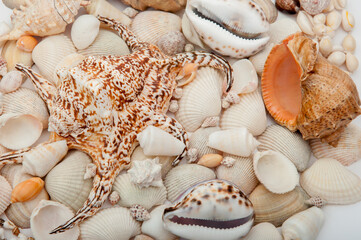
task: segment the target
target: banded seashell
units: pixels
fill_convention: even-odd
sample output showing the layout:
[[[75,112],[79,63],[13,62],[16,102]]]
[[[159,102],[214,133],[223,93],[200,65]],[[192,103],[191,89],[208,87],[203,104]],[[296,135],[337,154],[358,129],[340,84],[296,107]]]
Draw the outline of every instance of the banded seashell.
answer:
[[[130,207],[135,204],[141,205],[147,209],[151,209],[154,206],[160,205],[164,203],[166,199],[166,194],[167,194],[165,186],[162,183],[162,186],[158,187],[151,186],[146,188],[142,188],[136,184],[131,181],[131,177],[129,173],[119,174],[115,180],[113,187],[113,190],[119,193],[120,197],[118,204],[123,207]]]
[[[232,91],[238,94],[242,93],[247,93],[252,92],[257,89],[258,85],[258,77],[255,68],[251,62],[247,59],[241,59],[243,60],[239,60],[232,64],[233,73],[234,79],[231,90]]]
[[[8,181],[7,182],[6,178],[0,175],[0,214],[3,214],[4,212],[11,203],[11,196],[12,188]]]
[[[261,143],[258,147],[258,151],[271,150],[276,151],[282,154],[292,161],[296,167],[298,171],[302,172],[306,169],[310,159],[311,153],[310,145],[305,141],[299,133],[295,133],[288,130],[287,128],[275,124],[268,127],[265,132],[256,139]]]
[[[92,179],[84,179],[84,175],[86,170],[87,165],[92,162],[91,158],[86,154],[80,151],[72,150],[65,157],[65,158],[48,173],[45,179],[45,187],[48,192],[50,196],[51,200],[57,201],[70,207],[75,211],[76,211],[82,207],[88,196],[92,187]]]
[[[44,182],[41,178],[37,177],[33,177],[31,178],[21,182],[15,186],[12,192],[11,197],[11,201],[12,203],[21,202],[25,202],[34,199],[40,193],[44,186]]]
[[[262,97],[259,90],[255,91],[241,96],[241,102],[237,104],[234,104],[223,112],[220,119],[220,125],[221,129],[229,129],[242,127],[246,127],[253,136],[257,136],[263,133],[267,126],[267,121],[265,107],[263,103]]]
[[[183,93],[181,98],[178,102],[179,106],[179,110],[175,114],[176,118],[186,130],[192,132],[197,130],[201,126],[203,122],[206,118],[211,117],[217,116],[220,114],[221,110],[222,82],[223,78],[222,74],[218,71],[214,69],[209,67],[204,67],[206,68],[201,68],[197,71],[195,79],[190,83],[183,88]]]
[[[80,228],[81,234],[79,240],[96,240],[103,239],[101,240],[129,239],[136,235],[140,234],[140,224],[138,221],[134,220],[130,213],[129,209],[121,207],[112,207],[110,208],[102,209],[92,217],[86,220],[80,224]]]
[[[256,54],[250,57],[249,59],[253,65],[258,75],[261,76],[263,71],[264,66],[268,56],[272,49],[274,45],[274,43],[268,43],[263,50]]]
[[[86,14],[77,18],[72,25],[71,32],[71,39],[74,45],[77,49],[84,49],[91,45],[92,43],[95,39],[99,32],[100,22],[95,16],[87,14]]]
[[[176,167],[169,171],[164,181],[164,185],[166,186],[167,190],[167,199],[172,202],[176,200],[178,196],[190,187],[197,183],[207,180],[214,179],[216,178],[214,171],[206,167],[200,165],[194,164],[184,164]]]
[[[32,233],[37,240],[59,240],[63,239],[72,240],[77,240],[80,234],[79,226],[75,226],[67,231],[55,234],[50,234],[51,231],[58,226],[68,219],[73,218],[74,214],[73,210],[62,204],[56,201],[42,200],[33,211],[30,219],[31,229]]]
[[[350,204],[358,202],[361,200],[361,179],[357,175],[350,171],[335,159],[327,158],[320,158],[311,167],[301,174],[300,183],[302,187],[312,198],[317,196],[331,204]]]
[[[283,18],[278,20],[274,23],[270,25],[270,32],[269,30],[270,38],[270,42],[274,44],[278,44],[284,39],[288,37],[288,36],[297,32],[301,32],[301,30],[296,21],[290,18]]]
[[[216,174],[218,179],[224,179],[229,181],[233,183],[239,187],[247,196],[255,189],[259,182],[254,172],[253,166],[253,162],[252,158],[248,157],[242,157],[231,155],[225,154],[224,157],[231,157],[235,159],[235,161],[232,167],[228,167],[222,164],[223,165],[218,166],[216,170]]]
[[[15,65],[18,63],[31,67],[33,63],[32,55],[31,53],[20,50],[16,45],[16,41],[7,41],[3,47],[1,51],[1,56],[5,59],[7,63],[7,67],[8,71],[16,70],[15,69]]]
[[[282,236],[278,231],[276,227],[272,224],[267,222],[262,222],[252,227],[248,234],[241,240],[283,240]]]
[[[299,187],[297,187],[293,190],[287,193],[283,194],[276,194],[269,191],[260,183],[250,195],[249,198],[253,205],[255,212],[255,224],[263,222],[267,222],[271,223],[277,227],[281,226],[284,221],[296,213],[304,210],[308,208],[307,204],[304,202],[310,197]]]
[[[344,132],[342,133],[339,141],[336,147],[331,146],[327,143],[323,143],[318,139],[311,139],[310,144],[312,151],[316,158],[332,158],[338,161],[345,166],[348,166],[357,161],[361,158],[361,129],[357,125],[351,124],[346,127]]]

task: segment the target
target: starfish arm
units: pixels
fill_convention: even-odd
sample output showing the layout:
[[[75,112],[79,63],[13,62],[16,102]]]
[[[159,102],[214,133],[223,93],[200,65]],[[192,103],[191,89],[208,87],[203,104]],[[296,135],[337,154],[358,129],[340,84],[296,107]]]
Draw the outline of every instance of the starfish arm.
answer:
[[[22,163],[23,159],[22,157],[24,154],[25,153],[32,149],[30,148],[26,148],[24,149],[23,149],[15,151],[5,153],[0,156],[0,166],[8,164],[18,164]]]

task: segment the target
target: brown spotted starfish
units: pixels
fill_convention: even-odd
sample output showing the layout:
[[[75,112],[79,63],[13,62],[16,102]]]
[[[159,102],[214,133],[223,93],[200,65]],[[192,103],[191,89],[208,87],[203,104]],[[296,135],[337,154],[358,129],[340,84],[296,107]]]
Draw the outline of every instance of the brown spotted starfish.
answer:
[[[16,68],[30,77],[39,94],[47,104],[50,112],[49,129],[52,133],[51,141],[66,140],[69,148],[78,149],[90,155],[97,167],[97,171],[93,181],[93,187],[87,200],[75,216],[62,225],[52,231],[52,233],[62,232],[73,227],[74,225],[95,214],[110,193],[114,180],[121,170],[127,167],[130,162],[130,157],[136,142],[136,135],[150,125],[158,127],[169,133],[187,145],[187,136],[183,128],[176,120],[165,115],[173,92],[177,84],[176,79],[178,75],[187,64],[194,64],[198,66],[209,66],[225,71],[227,79],[227,92],[230,88],[232,83],[232,70],[228,62],[214,54],[199,52],[181,53],[171,57],[164,54],[155,46],[138,40],[126,27],[110,19],[99,17],[100,21],[107,24],[116,31],[132,51],[130,55],[88,57],[71,69],[62,69],[57,72],[60,83],[58,87],[26,67],[17,64]],[[26,149],[6,154],[0,157],[0,165],[10,163],[20,163],[22,154],[30,149]],[[176,158],[178,162],[185,154],[187,149],[184,149],[183,153]]]

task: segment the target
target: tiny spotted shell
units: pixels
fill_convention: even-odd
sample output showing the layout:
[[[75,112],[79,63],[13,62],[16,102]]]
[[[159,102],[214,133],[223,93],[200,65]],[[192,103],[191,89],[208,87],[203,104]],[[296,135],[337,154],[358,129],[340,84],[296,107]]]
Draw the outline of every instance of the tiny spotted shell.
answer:
[[[33,177],[16,185],[12,192],[11,197],[11,202],[13,203],[20,202],[24,202],[32,199],[36,197],[44,187],[44,182],[41,178],[37,177]]]

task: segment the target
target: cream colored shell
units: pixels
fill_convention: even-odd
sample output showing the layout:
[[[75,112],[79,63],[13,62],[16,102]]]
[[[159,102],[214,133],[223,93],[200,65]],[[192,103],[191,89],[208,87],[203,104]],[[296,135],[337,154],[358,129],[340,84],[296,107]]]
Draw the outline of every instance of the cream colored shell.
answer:
[[[241,240],[281,240],[283,239],[281,235],[278,231],[276,227],[270,223],[266,222],[263,222],[253,226],[249,233]]]

